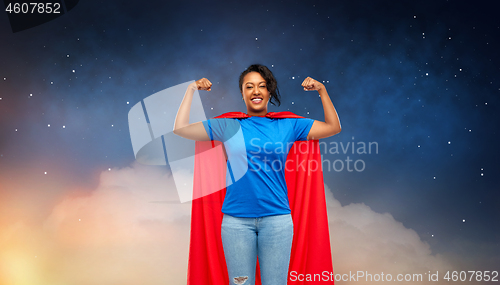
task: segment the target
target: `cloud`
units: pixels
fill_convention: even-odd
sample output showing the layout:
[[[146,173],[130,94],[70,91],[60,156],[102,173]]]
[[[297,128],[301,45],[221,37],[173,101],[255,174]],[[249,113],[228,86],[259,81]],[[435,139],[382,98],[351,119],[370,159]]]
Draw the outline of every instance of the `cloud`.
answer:
[[[189,222],[190,204],[180,204],[174,187],[172,178],[168,173],[165,168],[146,166],[136,163],[131,167],[103,172],[100,178],[99,187],[86,196],[67,197],[55,207],[45,223],[45,228],[53,232],[58,240],[65,243],[106,244],[111,243],[115,244],[122,243],[126,244],[132,240],[141,239],[151,234],[151,231],[158,231],[164,225],[176,224],[180,221]],[[156,234],[163,234],[162,230]]]
[[[180,204],[173,184],[173,180],[165,168],[146,166],[136,163],[131,167],[101,173],[99,186],[90,195],[77,197],[68,197],[55,207],[45,223],[45,228],[64,249],[65,254],[63,266],[65,274],[59,278],[62,283],[85,284],[185,284],[186,280],[190,218],[190,204]]]
[[[452,266],[446,258],[440,255],[433,255],[429,245],[421,240],[416,231],[404,227],[402,223],[397,221],[388,213],[376,213],[364,204],[350,204],[342,207],[340,202],[334,198],[327,186],[325,184],[329,219],[330,234],[335,274],[346,274],[362,272],[366,277],[367,273],[374,275],[389,272],[394,280],[399,273],[404,278],[406,274],[422,274],[423,281],[428,281],[429,270],[433,275],[437,270],[443,274],[446,270],[450,270]],[[356,282],[369,283],[370,279],[363,277],[356,281],[352,280],[341,284],[347,284]],[[405,284],[412,284],[412,282],[405,282]]]
[[[0,244],[5,250],[0,251],[0,274],[0,283],[32,284],[35,279],[40,284],[72,284],[76,285],[101,284],[186,284],[191,203],[180,204],[171,177],[165,168],[140,165],[136,163],[130,167],[101,172],[99,185],[89,193],[67,194],[52,210],[41,228],[17,222],[3,228],[0,234]],[[361,271],[375,275],[380,273],[407,274],[433,272],[449,269],[451,265],[443,256],[433,255],[428,244],[424,243],[415,231],[406,228],[389,214],[376,213],[363,204],[340,205],[327,187],[327,202],[335,273],[340,274]],[[340,284],[355,283],[351,280]]]

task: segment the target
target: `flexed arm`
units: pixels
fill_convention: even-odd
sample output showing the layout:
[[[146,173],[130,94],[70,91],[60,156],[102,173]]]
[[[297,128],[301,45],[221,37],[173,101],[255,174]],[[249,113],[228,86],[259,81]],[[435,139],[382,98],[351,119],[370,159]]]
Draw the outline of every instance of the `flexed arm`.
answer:
[[[305,91],[317,90],[321,98],[322,103],[324,111],[325,120],[324,122],[315,120],[311,128],[307,137],[308,140],[311,139],[315,140],[332,136],[340,132],[341,130],[341,126],[338,115],[332,102],[328,94],[324,85],[310,77],[308,77],[303,81],[302,85]]]
[[[211,91],[212,84],[207,78],[203,78],[199,80],[190,84],[187,89],[178,111],[175,120],[173,133],[175,134],[188,139],[200,141],[206,141],[210,139],[204,127],[202,122],[198,122],[189,124],[189,119],[191,106],[193,95],[195,90],[202,90]]]

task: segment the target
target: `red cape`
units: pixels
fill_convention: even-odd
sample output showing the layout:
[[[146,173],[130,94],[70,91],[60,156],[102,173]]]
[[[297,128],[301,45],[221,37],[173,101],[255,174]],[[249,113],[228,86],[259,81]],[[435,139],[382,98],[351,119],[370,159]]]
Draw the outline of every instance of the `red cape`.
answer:
[[[318,140],[296,141],[288,153],[285,171],[285,177],[288,189],[288,195],[294,226],[294,232],[288,279],[288,284],[334,284],[334,280],[323,177],[319,144]],[[202,197],[192,200],[192,207],[190,244],[187,285],[215,285],[228,284],[229,279],[221,239],[221,225],[223,214],[221,210],[226,191],[225,186],[226,162],[220,141],[196,141],[193,197]],[[304,118],[289,112],[270,112],[265,117],[276,118]],[[247,114],[240,112],[230,112],[214,118],[248,118]],[[260,285],[260,270],[257,264],[256,285]],[[210,189],[223,189],[214,193]],[[217,151],[206,151],[217,147]],[[206,196],[202,193],[211,193]]]

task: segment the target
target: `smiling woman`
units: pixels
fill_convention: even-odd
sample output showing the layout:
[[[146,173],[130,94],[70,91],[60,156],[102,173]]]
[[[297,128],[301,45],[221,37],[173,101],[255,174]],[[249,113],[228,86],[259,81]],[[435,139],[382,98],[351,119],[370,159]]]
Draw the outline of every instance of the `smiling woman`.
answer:
[[[284,167],[273,168],[268,167],[271,160],[273,166],[287,166],[287,158],[295,142],[314,140],[331,136],[341,131],[340,122],[334,107],[323,84],[309,77],[302,82],[303,91],[318,91],[324,107],[325,122],[304,118],[289,112],[268,112],[268,103],[280,105],[280,96],[275,77],[267,67],[262,65],[251,65],[240,75],[239,82],[240,91],[247,108],[247,114],[235,112],[231,112],[207,121],[189,124],[189,112],[194,89],[211,91],[212,84],[208,79],[203,78],[190,85],[178,110],[174,128],[174,134],[193,140],[211,140],[224,142],[224,146],[228,154],[227,167],[228,171],[225,197],[221,209],[223,217],[220,227],[222,243],[229,280],[229,284],[259,284],[256,278],[256,264],[258,259],[262,284],[287,284],[288,272],[292,253],[294,226],[292,218]],[[325,222],[323,236],[328,238],[328,225],[326,220],[317,216],[326,213],[318,213],[315,217],[320,225],[320,220]],[[330,247],[328,243],[327,256],[321,262],[321,266],[331,265]],[[238,179],[234,179],[235,169],[249,169]],[[234,140],[235,128],[243,134],[242,140]],[[300,154],[301,146],[294,148],[294,152],[307,157],[310,151]],[[316,226],[314,235],[322,236]],[[316,160],[316,167],[313,171],[317,171],[319,164]],[[207,169],[214,165],[202,165]],[[299,168],[294,166],[291,172]],[[316,204],[313,208],[322,208]]]
[[[244,77],[245,80],[242,89],[243,100],[244,100],[247,106],[247,114],[253,116],[262,116],[267,114],[267,105],[272,95],[267,88],[266,81],[259,73],[255,72],[251,72]]]

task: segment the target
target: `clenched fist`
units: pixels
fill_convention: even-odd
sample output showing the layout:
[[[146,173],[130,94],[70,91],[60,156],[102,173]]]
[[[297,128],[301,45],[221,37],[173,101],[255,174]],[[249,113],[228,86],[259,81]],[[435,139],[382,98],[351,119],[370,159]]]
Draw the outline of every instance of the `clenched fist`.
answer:
[[[325,88],[323,84],[316,80],[310,77],[308,77],[303,81],[302,86],[304,87],[304,91],[309,91],[318,90],[318,91]]]
[[[211,91],[211,88],[212,84],[208,79],[204,78],[203,78],[196,81],[196,85],[198,89],[198,90],[202,90]]]

